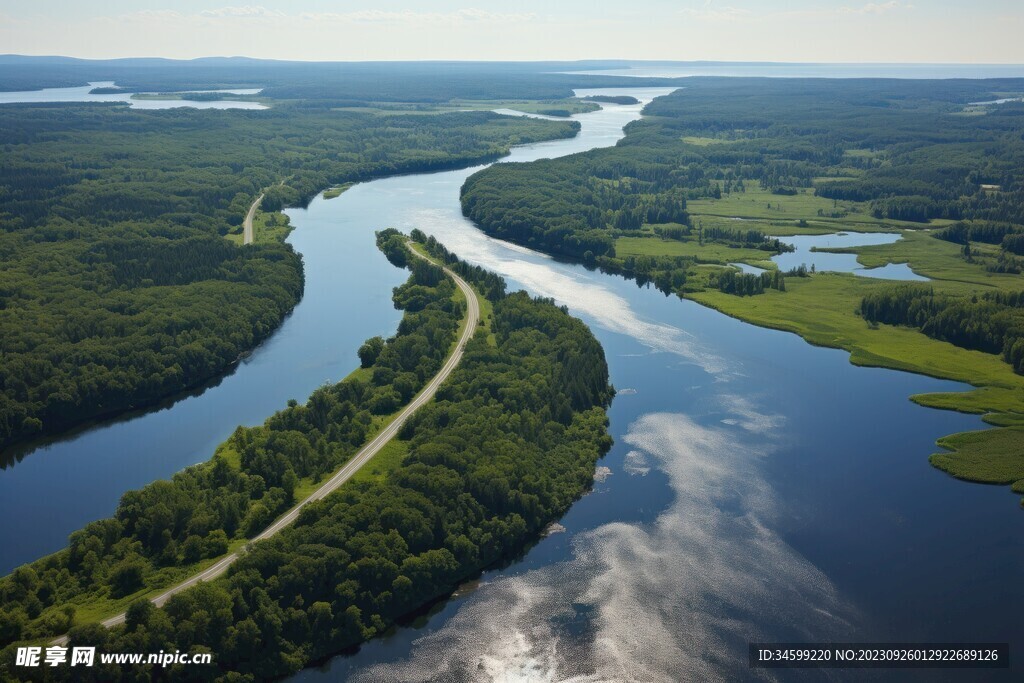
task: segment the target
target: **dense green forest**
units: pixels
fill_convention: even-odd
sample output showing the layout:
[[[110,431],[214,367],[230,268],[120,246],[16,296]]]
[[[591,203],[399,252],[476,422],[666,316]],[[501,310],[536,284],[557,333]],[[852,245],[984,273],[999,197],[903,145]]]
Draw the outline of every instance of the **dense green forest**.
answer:
[[[302,261],[288,244],[272,242],[240,247],[222,238],[239,230],[248,206],[262,188],[271,187],[263,206],[269,210],[305,202],[325,187],[396,173],[438,170],[493,159],[507,152],[509,145],[576,134],[578,124],[508,118],[482,111],[428,116],[383,116],[282,106],[266,111],[131,110],[119,105],[54,105],[6,105],[0,108],[0,250],[5,265],[0,287],[0,447],[30,436],[59,431],[81,422],[149,404],[218,375],[276,328],[302,295]]]
[[[685,88],[648,104],[644,119],[627,125],[627,136],[614,147],[528,164],[501,164],[483,170],[466,180],[462,194],[464,212],[490,234],[538,249],[575,258],[647,281],[666,283],[692,281],[697,263],[707,262],[698,254],[681,260],[650,253],[644,260],[627,263],[616,250],[617,239],[653,225],[661,238],[689,240],[697,235],[686,201],[741,196],[752,183],[782,199],[808,187],[821,198],[865,202],[872,218],[922,222],[934,218],[1024,222],[1024,143],[1020,135],[1023,107],[1008,103],[983,116],[963,115],[963,105],[1000,87],[1012,88],[1013,81],[913,81],[855,80],[689,79]],[[779,251],[781,243],[765,241],[763,231],[707,226],[700,240]]]
[[[1024,438],[1009,439],[1024,426],[1024,402],[1019,374],[1024,370],[1024,330],[1019,305],[1024,279],[1024,106],[1019,101],[980,106],[969,103],[994,99],[992,93],[1024,91],[1023,80],[747,79],[692,78],[679,91],[652,101],[615,146],[550,160],[492,166],[469,177],[461,190],[464,213],[490,235],[570,258],[700,302],[751,322],[797,332],[814,342],[851,349],[855,362],[911,370],[976,384],[977,391],[914,397],[923,404],[985,414],[985,419],[1013,431],[988,430],[975,437],[940,442],[958,453],[934,457],[932,462],[961,478],[1024,486]],[[781,274],[768,257],[785,249],[785,235],[902,229],[904,239],[889,245],[846,249],[871,267],[903,262],[933,280],[929,288],[894,288],[885,281],[815,272],[803,267]],[[736,272],[735,261],[769,269],[759,276]],[[919,332],[906,339],[907,326]]]
[[[296,490],[302,481],[318,482],[350,458],[376,429],[375,417],[389,415],[409,401],[441,367],[464,314],[464,305],[455,299],[455,285],[440,268],[420,259],[410,261],[411,279],[393,292],[395,307],[406,310],[395,337],[387,340],[373,338],[359,352],[364,374],[315,391],[304,406],[290,405],[256,428],[238,428],[210,462],[186,469],[169,481],[159,481],[124,495],[113,518],[92,523],[70,536],[68,549],[16,570],[12,575],[0,581],[0,633],[5,643],[16,638],[60,635],[68,626],[66,609],[85,599],[106,596],[116,599],[146,588],[163,587],[175,575],[173,571],[225,553],[230,542],[256,535],[296,502]],[[394,245],[393,233],[381,233],[382,250]]]
[[[70,632],[71,645],[93,644],[107,651],[195,651],[198,647],[215,652],[218,670],[237,672],[232,680],[268,679],[292,673],[304,665],[384,632],[397,618],[442,595],[485,566],[520,550],[591,485],[595,462],[610,446],[605,409],[612,396],[603,350],[585,325],[549,300],[531,298],[523,292],[506,295],[502,279],[461,262],[430,238],[423,246],[486,294],[494,308],[468,345],[461,363],[430,402],[405,423],[397,443],[406,454],[400,464],[378,477],[349,482],[337,492],[305,508],[294,526],[252,547],[224,577],[174,596],[160,611],[143,600],[130,606],[126,625],[107,630],[95,624],[74,626]],[[97,580],[113,591],[134,574],[124,563],[143,564],[144,544],[156,542],[164,555],[180,529],[187,545],[197,545],[199,556],[222,549],[224,509],[255,497],[248,512],[285,496],[299,466],[312,473],[337,464],[350,450],[368,399],[397,390],[377,378],[398,380],[402,373],[379,363],[409,337],[408,348],[428,353],[455,336],[452,321],[454,287],[438,268],[405,257],[414,270],[409,282],[395,291],[395,302],[430,301],[415,314],[408,307],[397,337],[386,342],[373,364],[371,384],[349,380],[316,392],[305,405],[286,408],[257,429],[239,429],[214,461],[125,497],[115,519],[96,523],[73,535],[69,549],[16,571],[0,583],[5,643],[44,632],[30,616],[102,555]],[[88,669],[96,681],[134,680],[150,671],[118,667]],[[379,243],[392,261],[404,261],[394,232],[380,234]],[[73,616],[54,608],[49,630],[61,630]],[[242,469],[234,469],[226,452],[239,452]],[[49,676],[74,676],[65,668],[44,672]],[[228,515],[244,534],[244,516]],[[14,659],[10,646],[2,655],[5,667]],[[172,679],[196,673],[170,669]],[[427,340],[433,329],[444,338]],[[258,497],[246,492],[263,487]]]

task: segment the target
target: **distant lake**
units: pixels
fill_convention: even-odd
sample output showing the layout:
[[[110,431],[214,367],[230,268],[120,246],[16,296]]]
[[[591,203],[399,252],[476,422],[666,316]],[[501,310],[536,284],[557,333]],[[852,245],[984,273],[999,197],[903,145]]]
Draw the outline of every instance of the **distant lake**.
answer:
[[[1024,65],[984,64],[832,64],[797,63],[787,64],[749,63],[715,64],[695,62],[663,65],[638,66],[622,69],[578,71],[568,73],[596,75],[671,78],[692,76],[814,78],[894,78],[917,79],[971,78],[1007,78],[1024,77]]]
[[[978,102],[972,102],[968,104],[978,106],[985,105],[997,105],[1012,102],[1017,102],[1024,101],[1024,98],[1020,97],[1010,97],[1008,98],[1004,98],[986,101]]]
[[[116,87],[114,82],[91,82],[85,86],[65,88],[47,88],[39,90],[14,92],[0,92],[0,104],[16,103],[83,102],[119,102],[128,103],[132,108],[143,109],[166,109],[184,107],[199,109],[237,109],[258,110],[267,109],[267,106],[256,102],[233,100],[197,101],[178,99],[166,99],[156,100],[131,98],[134,93],[129,92],[106,94],[91,94],[92,89],[99,88]],[[196,92],[222,93],[226,95],[256,95],[263,89],[229,89],[227,90],[208,90],[188,91]]]

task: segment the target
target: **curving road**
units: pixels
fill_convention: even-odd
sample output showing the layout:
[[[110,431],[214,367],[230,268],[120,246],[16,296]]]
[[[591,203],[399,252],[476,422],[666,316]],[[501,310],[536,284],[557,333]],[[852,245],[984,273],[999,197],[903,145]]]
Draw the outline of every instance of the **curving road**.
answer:
[[[438,373],[380,434],[365,446],[330,478],[307,498],[293,507],[250,542],[255,542],[270,538],[295,521],[304,507],[331,494],[377,454],[399,431],[408,418],[417,410],[432,399],[440,385],[445,381],[461,360],[465,346],[476,331],[480,315],[480,304],[477,295],[465,281],[447,267],[443,267],[446,274],[453,279],[467,300],[467,323],[454,350]],[[151,599],[152,603],[159,607],[166,603],[169,598],[203,581],[211,580],[223,574],[231,564],[239,558],[242,551],[237,551],[225,556],[208,568]],[[101,622],[104,627],[111,627],[124,623],[127,613],[120,613]],[[68,640],[66,635],[51,641],[56,645],[65,645]],[[258,198],[250,210],[250,218],[259,202]],[[410,248],[410,252],[420,258],[426,258]],[[247,218],[248,225],[251,230],[251,221]]]
[[[253,221],[256,211],[263,199],[265,194],[261,192],[251,205],[243,222],[243,245],[251,244],[254,239]]]

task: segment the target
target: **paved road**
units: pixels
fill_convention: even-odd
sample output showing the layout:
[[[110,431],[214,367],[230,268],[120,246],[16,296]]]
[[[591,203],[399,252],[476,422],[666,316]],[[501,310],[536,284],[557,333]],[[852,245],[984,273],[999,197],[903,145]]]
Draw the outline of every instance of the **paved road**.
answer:
[[[397,434],[407,419],[418,409],[431,400],[439,387],[452,372],[461,360],[465,346],[476,331],[480,315],[479,300],[470,286],[450,269],[444,268],[445,272],[452,277],[467,300],[467,323],[455,349],[441,369],[427,385],[383,431],[353,457],[326,482],[305,500],[297,504],[256,537],[253,543],[275,535],[282,529],[295,521],[304,507],[314,501],[322,499],[334,491],[368,462]],[[151,599],[157,607],[164,605],[170,597],[203,581],[209,581],[223,574],[231,564],[239,558],[241,552],[234,552],[224,557],[210,567]],[[100,622],[107,628],[122,624],[127,614],[122,613]],[[66,635],[51,641],[56,645],[65,645],[68,640]],[[250,217],[254,209],[258,200],[250,211]],[[417,257],[424,258],[411,249]]]
[[[243,222],[243,244],[251,244],[254,239],[253,222],[256,211],[263,199],[265,193],[261,193],[254,201],[250,207]]]

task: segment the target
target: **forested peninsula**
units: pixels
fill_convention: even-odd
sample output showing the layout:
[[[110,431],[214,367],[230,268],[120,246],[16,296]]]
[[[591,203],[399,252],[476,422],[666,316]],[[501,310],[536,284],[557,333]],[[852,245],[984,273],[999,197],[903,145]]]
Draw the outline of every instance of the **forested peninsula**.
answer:
[[[265,190],[264,210],[304,204],[322,189],[390,174],[439,170],[491,160],[506,154],[510,145],[575,135],[578,123],[514,119],[487,112],[463,112],[426,116],[332,111],[325,107],[283,102],[266,111],[169,110],[141,111],[118,105],[37,104],[0,106],[0,254],[5,262],[0,297],[0,450],[20,440],[55,434],[85,422],[156,403],[220,375],[274,330],[302,296],[302,259],[283,240],[286,228],[245,248],[232,242],[253,199]]]
[[[594,102],[615,104],[622,105],[633,105],[641,103],[638,99],[632,96],[626,95],[612,96],[614,95],[593,95],[591,96],[587,96],[581,99]]]
[[[443,595],[485,567],[520,551],[591,486],[596,460],[610,447],[605,410],[613,395],[603,350],[587,327],[551,301],[507,292],[501,277],[465,263],[417,230],[411,248],[405,236],[389,229],[378,234],[378,245],[391,262],[411,269],[410,281],[394,290],[394,303],[406,311],[394,338],[369,340],[359,351],[361,368],[342,382],[317,390],[304,405],[292,402],[257,428],[239,427],[210,461],[124,496],[115,517],[91,524],[72,535],[67,549],[23,567],[0,581],[0,667],[12,666],[15,643],[69,632],[70,645],[94,645],[106,651],[211,651],[217,653],[208,677],[227,671],[237,681],[277,678],[387,631],[398,618]],[[387,448],[335,493],[306,506],[293,526],[250,547],[225,576],[175,595],[159,610],[146,599],[157,589],[190,574],[251,537],[353,455],[438,370],[454,341],[465,308],[459,293],[441,268],[411,255],[412,247],[459,274],[485,299],[484,314],[459,364],[431,401],[414,414]],[[87,670],[98,681],[134,680],[149,670],[110,665]],[[68,681],[79,671],[66,668],[29,670],[28,675]],[[107,630],[95,622],[128,605],[126,624]],[[170,680],[196,675],[196,668],[166,670]]]
[[[942,438],[940,445],[956,451],[932,455],[932,464],[962,479],[1024,488],[1024,315],[1022,311],[1024,232],[1024,104],[1012,101],[978,106],[995,92],[1024,90],[1022,79],[930,81],[689,78],[684,89],[652,101],[617,146],[531,163],[494,165],[468,178],[462,190],[463,210],[485,233],[651,284],[666,293],[690,298],[749,322],[795,332],[815,344],[846,348],[855,363],[901,369],[974,384],[974,391],[914,396],[923,405],[981,414],[999,428]],[[903,262],[932,282],[913,286],[843,273],[816,273],[804,266],[782,273],[769,258],[787,249],[785,236],[841,231],[901,231],[902,239],[892,244],[846,249],[868,267]],[[744,273],[731,264],[739,262],[765,269],[760,273]]]

